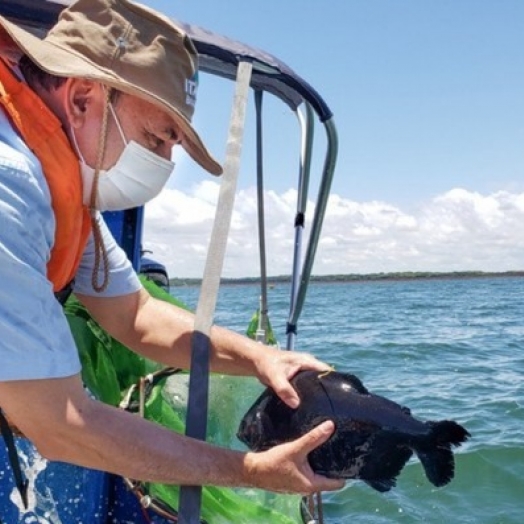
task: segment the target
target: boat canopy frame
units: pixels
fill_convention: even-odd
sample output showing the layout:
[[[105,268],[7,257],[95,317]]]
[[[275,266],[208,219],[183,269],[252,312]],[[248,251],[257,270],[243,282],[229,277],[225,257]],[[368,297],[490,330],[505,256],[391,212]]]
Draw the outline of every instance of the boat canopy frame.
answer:
[[[338,138],[333,114],[326,102],[314,88],[282,61],[269,53],[191,24],[173,20],[186,31],[193,41],[199,54],[199,69],[206,73],[235,81],[239,64],[247,61],[252,63],[250,86],[255,93],[257,149],[256,155],[259,245],[262,287],[261,294],[261,308],[262,322],[267,311],[267,277],[266,272],[263,188],[262,93],[269,93],[283,101],[296,114],[300,124],[301,144],[299,167],[297,208],[294,222],[295,236],[293,259],[290,308],[287,324],[287,349],[294,349],[298,320],[304,305],[321,232],[335,169],[338,151]],[[311,163],[313,148],[315,115],[324,127],[327,145],[309,237],[303,260],[302,254],[306,212],[310,182]]]

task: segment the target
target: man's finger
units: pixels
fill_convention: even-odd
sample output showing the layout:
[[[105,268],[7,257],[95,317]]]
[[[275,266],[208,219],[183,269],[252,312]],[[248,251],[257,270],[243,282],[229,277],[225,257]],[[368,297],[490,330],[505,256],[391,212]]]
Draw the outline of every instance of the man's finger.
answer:
[[[278,383],[274,384],[273,388],[275,392],[281,400],[287,404],[290,408],[294,409],[298,407],[300,400],[298,395],[290,383],[284,380],[283,380]]]
[[[311,354],[306,353],[302,355],[301,369],[305,369],[316,370],[322,372],[332,371],[333,367],[328,364],[321,361]]]
[[[345,480],[341,479],[332,479],[319,475],[315,475],[314,480],[316,491],[334,491],[342,489],[345,485]]]
[[[307,454],[328,440],[334,432],[335,428],[333,421],[327,420],[317,426],[297,440],[299,446],[302,452]]]
[[[308,454],[316,448],[321,445],[329,439],[335,430],[335,425],[331,419],[320,424],[312,430],[298,439],[303,453]],[[335,491],[344,487],[345,483],[344,479],[331,479],[321,475],[314,474],[313,483],[315,487],[315,491]]]

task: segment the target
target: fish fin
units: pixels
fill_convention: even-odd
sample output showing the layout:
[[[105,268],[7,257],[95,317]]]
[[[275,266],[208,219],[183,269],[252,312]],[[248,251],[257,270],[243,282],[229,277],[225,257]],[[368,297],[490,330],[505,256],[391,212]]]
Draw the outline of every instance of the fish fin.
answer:
[[[387,491],[396,485],[396,479],[406,463],[411,457],[413,453],[412,449],[395,441],[396,437],[390,433],[385,432],[375,438],[369,453],[366,457],[364,465],[360,473],[359,477],[375,489],[379,491]]]
[[[467,440],[471,435],[464,427],[453,421],[445,421],[437,422],[427,422],[431,427],[430,435],[426,437],[421,445],[415,445],[415,451],[423,466],[428,480],[437,487],[443,486],[450,482],[454,476],[454,458],[452,450],[452,446],[457,447]]]

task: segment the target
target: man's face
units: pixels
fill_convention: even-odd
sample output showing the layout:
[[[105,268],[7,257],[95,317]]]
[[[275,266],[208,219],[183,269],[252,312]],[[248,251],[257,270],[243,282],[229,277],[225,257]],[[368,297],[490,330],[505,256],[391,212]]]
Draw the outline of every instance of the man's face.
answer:
[[[116,100],[112,102],[115,113],[124,135],[126,142],[134,141],[163,158],[170,159],[173,146],[183,142],[183,136],[176,122],[166,113],[152,104],[124,93],[118,93]],[[92,89],[87,97],[83,97],[77,102],[81,118],[74,118],[71,124],[74,128],[76,141],[87,164],[95,168],[97,164],[101,141],[103,114],[107,99],[106,91],[100,84],[92,83]],[[105,151],[101,166],[102,169],[108,169],[116,163],[125,146],[121,133],[110,110],[108,108],[107,123],[107,135]]]

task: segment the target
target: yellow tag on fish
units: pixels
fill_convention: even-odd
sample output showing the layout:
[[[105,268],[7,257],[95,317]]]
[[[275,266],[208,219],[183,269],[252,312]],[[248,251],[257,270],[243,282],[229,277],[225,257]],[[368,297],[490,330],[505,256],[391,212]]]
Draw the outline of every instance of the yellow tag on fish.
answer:
[[[329,374],[335,371],[335,369],[334,367],[330,367],[332,368],[319,374],[318,377],[319,379],[323,378]]]

